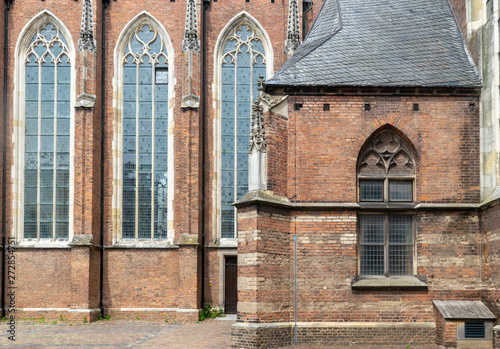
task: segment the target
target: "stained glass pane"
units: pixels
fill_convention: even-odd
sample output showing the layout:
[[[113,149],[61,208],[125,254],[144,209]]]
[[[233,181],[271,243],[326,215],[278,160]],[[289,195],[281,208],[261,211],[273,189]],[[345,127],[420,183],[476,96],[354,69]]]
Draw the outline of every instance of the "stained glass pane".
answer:
[[[68,50],[65,39],[55,26],[48,24],[39,30],[27,51],[28,60],[25,71],[25,189],[24,193],[25,207],[25,238],[67,238],[69,233],[69,176],[70,122],[71,66],[68,60]],[[43,59],[37,61],[36,56]]]
[[[243,25],[234,31],[234,35],[226,41],[223,51],[225,55],[222,62],[221,91],[221,150],[221,201],[222,205],[221,216],[221,238],[235,238],[235,209],[230,205],[248,192],[248,145],[250,133],[251,104],[257,93],[256,81],[259,75],[266,76],[264,59],[256,60],[252,59],[259,53],[264,54],[262,43],[254,38],[253,30],[248,25]]]
[[[384,244],[384,229],[385,215],[360,215],[361,233],[361,244]]]
[[[390,180],[389,183],[389,191],[390,201],[405,201],[410,202],[413,200],[412,195],[412,190],[413,182],[410,180]]]
[[[412,229],[412,216],[406,215],[389,215],[389,244],[411,244],[413,239],[412,238],[413,234]]]
[[[384,275],[384,246],[361,246],[361,275]]]
[[[412,262],[413,258],[412,251],[413,247],[408,245],[406,246],[389,246],[389,274],[394,275],[413,275],[412,265],[413,266]]]
[[[384,197],[383,195],[384,185],[384,181],[360,181],[360,201],[383,201]]]
[[[165,57],[165,47],[162,52],[161,38],[150,25],[143,25],[131,39],[124,52],[125,56],[123,86],[123,171],[122,238],[136,238],[142,239],[161,238],[167,238],[168,225],[167,214],[168,200],[167,196],[168,164],[168,68]]]

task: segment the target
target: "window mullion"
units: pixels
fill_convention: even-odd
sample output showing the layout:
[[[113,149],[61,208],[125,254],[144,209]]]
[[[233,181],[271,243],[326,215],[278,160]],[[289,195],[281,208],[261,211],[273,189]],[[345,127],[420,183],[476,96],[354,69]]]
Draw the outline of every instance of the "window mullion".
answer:
[[[387,277],[389,274],[389,223],[388,214],[385,214],[384,227],[384,273]]]
[[[41,108],[42,100],[42,59],[39,60],[38,79],[38,129],[37,160],[37,239],[40,239],[40,221],[41,217],[40,213],[41,207],[40,208],[41,202],[41,144],[42,122],[42,106]]]
[[[238,200],[237,199],[237,188],[238,184],[237,171],[238,141],[237,143],[238,123],[238,95],[237,91],[238,87],[238,51],[239,47],[237,46],[235,51],[234,58],[234,68],[235,72],[234,77],[234,91],[235,95],[234,100],[235,105],[234,112],[234,182],[233,193],[234,201]],[[233,207],[234,216],[233,229],[233,237],[237,237],[237,211],[236,207]]]
[[[154,239],[155,214],[154,210],[155,210],[155,160],[154,162],[155,154],[155,95],[156,97],[155,89],[156,85],[155,76],[155,64],[156,63],[152,62],[152,127],[152,131],[151,164],[152,162],[151,169],[151,239]]]
[[[56,179],[57,175],[57,96],[57,81],[58,77],[57,62],[54,62],[54,116],[53,120],[54,126],[54,138],[53,161],[53,223],[52,227],[53,231],[53,239],[56,239],[56,216],[57,210],[56,212],[57,206],[57,183]]]
[[[136,192],[135,199],[135,239],[138,239],[139,225],[139,126],[140,128],[139,121],[139,104],[140,106],[139,99],[139,75],[140,59],[138,59],[136,63],[136,124],[136,150],[135,155],[136,159],[135,174],[136,174],[135,179],[135,194]]]

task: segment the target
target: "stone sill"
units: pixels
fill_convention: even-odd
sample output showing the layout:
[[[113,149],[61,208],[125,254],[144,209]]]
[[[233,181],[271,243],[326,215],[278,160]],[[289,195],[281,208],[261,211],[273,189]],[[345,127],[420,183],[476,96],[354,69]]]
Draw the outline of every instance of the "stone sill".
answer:
[[[71,246],[69,244],[69,239],[23,239],[15,245],[15,249],[71,249]]]
[[[399,290],[403,289],[408,290],[424,290],[428,288],[427,282],[415,276],[391,276],[387,277],[383,276],[359,276],[351,286],[352,290]]]
[[[176,245],[173,245],[170,240],[161,240],[157,241],[147,240],[141,241],[143,240],[129,239],[123,239],[118,241],[112,245],[107,245],[103,247],[106,249],[177,249],[180,247]]]
[[[297,322],[297,327],[302,328],[399,328],[403,329],[414,328],[422,328],[435,329],[435,322]],[[294,322],[260,323],[251,323],[237,322],[231,326],[234,328],[244,329],[281,328],[294,327]]]

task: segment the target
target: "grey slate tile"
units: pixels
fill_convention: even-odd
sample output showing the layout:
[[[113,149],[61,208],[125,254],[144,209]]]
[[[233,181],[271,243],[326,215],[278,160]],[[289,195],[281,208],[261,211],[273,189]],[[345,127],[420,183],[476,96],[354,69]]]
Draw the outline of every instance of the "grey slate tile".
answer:
[[[312,27],[310,32],[302,44],[277,73],[266,83],[270,85],[315,86],[437,86],[481,87],[481,80],[458,28],[447,0],[326,0]]]

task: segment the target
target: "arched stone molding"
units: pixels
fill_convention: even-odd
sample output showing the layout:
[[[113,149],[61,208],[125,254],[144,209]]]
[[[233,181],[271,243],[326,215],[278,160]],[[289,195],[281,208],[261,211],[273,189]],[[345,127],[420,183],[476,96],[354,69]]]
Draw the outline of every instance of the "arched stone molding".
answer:
[[[175,74],[174,49],[170,38],[166,30],[160,22],[149,13],[147,11],[143,11],[128,22],[122,30],[118,38],[114,51],[113,104],[114,109],[112,150],[113,156],[113,185],[112,210],[113,244],[119,241],[122,235],[122,201],[123,157],[123,62],[125,50],[132,36],[138,28],[147,25],[154,28],[162,39],[162,43],[167,51],[168,77],[168,157],[167,218],[168,222],[167,244],[172,244],[174,236],[174,215],[173,211],[174,189],[175,185],[174,180],[174,133],[175,81]],[[165,245],[165,240],[161,243]]]
[[[221,209],[222,205],[221,196],[221,189],[222,137],[222,125],[221,120],[222,114],[221,105],[222,85],[222,62],[224,55],[224,47],[226,42],[236,29],[244,25],[250,26],[263,45],[265,53],[266,74],[269,79],[273,74],[274,55],[271,41],[268,34],[259,22],[247,12],[243,11],[232,18],[226,25],[219,35],[214,48],[214,74],[212,87],[213,105],[213,131],[214,143],[213,153],[214,169],[212,185],[212,203],[213,207],[212,214],[212,227],[214,239],[218,242],[221,238]],[[236,247],[236,239],[223,239],[221,243]],[[259,77],[255,77],[255,83]],[[251,96],[254,99],[258,96]]]
[[[361,131],[358,137],[354,140],[349,153],[346,159],[348,163],[347,165],[352,166],[351,161],[356,161],[361,150],[373,135],[384,128],[390,129],[401,137],[411,149],[415,157],[418,167],[419,153],[417,150],[421,142],[421,138],[417,131],[399,118],[394,116],[383,116],[375,120]]]
[[[42,241],[36,241],[35,244],[66,245],[72,239],[73,233],[74,187],[74,162],[75,114],[74,110],[76,91],[75,46],[70,32],[63,22],[48,10],[44,10],[34,17],[23,27],[18,38],[15,49],[15,57],[13,107],[13,132],[12,136],[13,148],[12,187],[12,205],[13,229],[12,234],[19,243],[32,245],[33,241],[23,241],[24,233],[24,172],[25,150],[25,75],[26,55],[32,39],[39,28],[48,24],[53,24],[66,40],[71,66],[70,124],[70,160],[69,215],[69,239],[58,240],[46,239]]]

